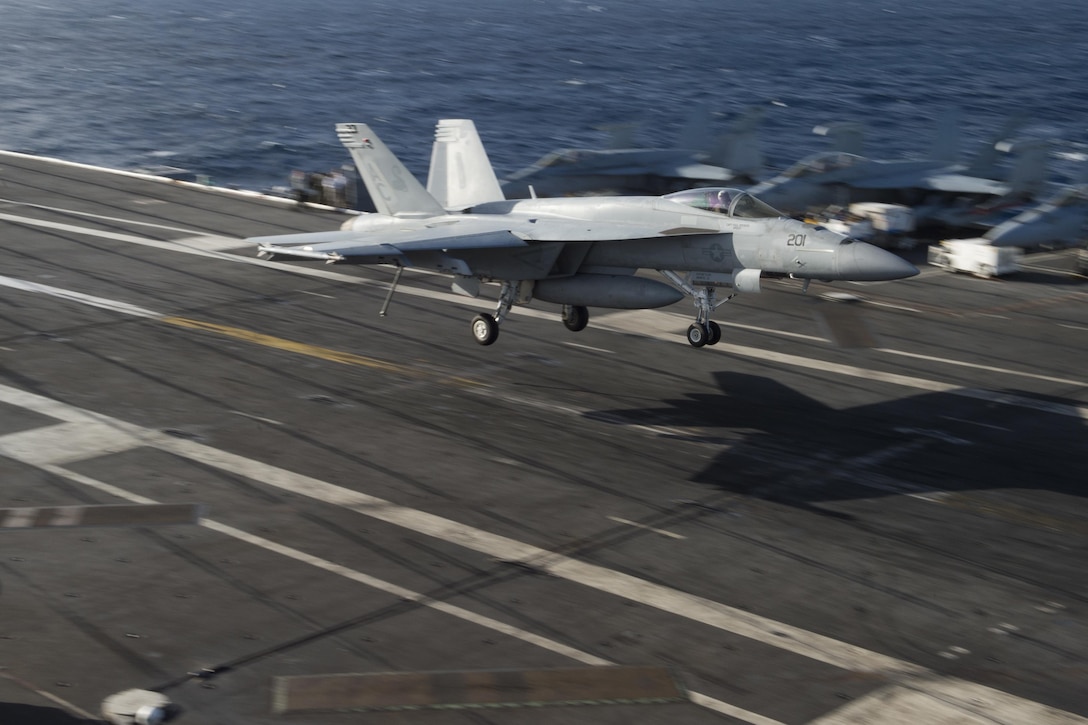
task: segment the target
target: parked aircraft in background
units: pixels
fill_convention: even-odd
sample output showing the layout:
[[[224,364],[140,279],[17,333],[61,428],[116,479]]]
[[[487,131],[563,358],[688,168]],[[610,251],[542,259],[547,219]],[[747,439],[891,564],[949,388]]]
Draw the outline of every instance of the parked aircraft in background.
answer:
[[[1023,117],[1012,118],[989,142],[985,143],[969,164],[956,163],[959,133],[957,115],[948,114],[941,119],[937,136],[929,157],[923,160],[874,160],[841,149],[861,147],[861,129],[855,124],[838,124],[816,128],[817,132],[831,137],[836,150],[815,154],[800,161],[776,177],[751,187],[749,191],[766,202],[790,214],[800,214],[813,207],[846,206],[853,202],[874,201],[902,204],[913,207],[919,224],[939,222],[941,213],[950,207],[967,207],[998,198],[1023,201],[1040,192],[1045,184],[1049,144],[1044,141],[1003,142],[1023,124]],[[1011,174],[1004,180],[998,163],[1001,150],[1013,152],[1016,158]]]
[[[993,227],[982,236],[994,246],[1011,246],[1029,248],[1047,244],[1075,244],[1083,241],[1088,234],[1088,185],[1078,185],[1064,188],[1042,202]]]
[[[820,227],[785,217],[747,192],[729,188],[700,188],[659,196],[504,200],[471,120],[443,120],[438,125],[431,166],[445,171],[432,177],[434,191],[464,212],[450,212],[409,173],[367,124],[338,123],[337,134],[351,154],[379,212],[357,216],[337,231],[252,238],[261,257],[286,256],[336,263],[391,264],[398,267],[390,297],[405,266],[452,274],[454,291],[475,297],[484,281],[502,283],[495,314],[478,314],[471,323],[472,336],[483,346],[493,343],[511,306],[537,299],[562,305],[562,322],[573,332],[586,327],[589,307],[633,309],[663,307],[690,295],[696,304],[696,319],[687,332],[687,341],[695,348],[720,341],[721,328],[709,318],[718,305],[717,289],[726,285],[735,292],[758,292],[763,272],[810,280],[891,280],[917,275],[917,268],[892,253]],[[634,274],[641,269],[658,270],[671,284]]]
[[[725,136],[715,143],[710,132],[710,113],[704,105],[695,109],[671,148],[634,148],[629,135],[617,137],[611,147],[603,150],[581,149],[560,149],[549,153],[533,164],[512,174],[501,186],[507,198],[551,197],[600,193],[623,194],[658,194],[700,186],[745,185],[755,183],[764,168],[756,130],[763,116],[763,108],[753,107],[734,122]]]

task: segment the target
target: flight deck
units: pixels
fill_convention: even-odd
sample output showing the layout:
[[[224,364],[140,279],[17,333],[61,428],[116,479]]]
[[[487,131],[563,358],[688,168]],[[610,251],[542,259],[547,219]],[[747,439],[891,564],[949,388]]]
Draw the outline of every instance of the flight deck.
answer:
[[[554,304],[515,307],[495,345],[478,347],[468,333],[471,316],[494,306],[494,289],[474,299],[450,293],[448,277],[407,271],[382,318],[393,269],[258,259],[245,237],[338,229],[348,216],[334,209],[0,152],[0,508],[0,723],[96,723],[103,699],[130,688],[159,691],[178,706],[178,723],[317,724],[376,723],[840,725],[865,722],[1088,723],[1088,486],[1088,283],[1074,271],[1074,249],[1028,254],[1020,274],[987,280],[922,266],[917,278],[884,283],[765,281],[761,294],[740,294],[714,314],[724,333],[719,345],[694,350],[684,338],[694,312],[686,301],[657,311],[594,311],[584,332],[567,331]],[[350,697],[332,698],[334,675],[349,676]],[[89,507],[86,519],[58,507]]]

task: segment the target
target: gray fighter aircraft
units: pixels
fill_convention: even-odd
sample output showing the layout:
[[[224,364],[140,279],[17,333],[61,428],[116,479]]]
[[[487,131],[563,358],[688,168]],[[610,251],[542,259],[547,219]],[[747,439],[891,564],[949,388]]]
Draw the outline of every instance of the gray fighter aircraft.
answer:
[[[719,342],[722,329],[710,319],[711,312],[734,295],[718,301],[717,288],[728,286],[735,292],[758,292],[762,273],[770,273],[808,280],[893,280],[918,274],[917,268],[892,253],[823,228],[788,218],[748,193],[730,188],[694,189],[659,197],[594,197],[504,200],[471,120],[441,120],[433,152],[443,173],[432,179],[434,191],[466,208],[464,212],[450,212],[407,171],[369,126],[361,123],[337,123],[337,134],[351,154],[379,212],[355,217],[337,231],[252,238],[261,257],[294,257],[331,263],[386,264],[398,266],[390,297],[405,266],[434,270],[454,276],[453,291],[475,297],[483,281],[502,283],[495,314],[478,314],[470,325],[478,344],[492,345],[511,306],[537,299],[562,305],[562,321],[574,332],[588,325],[588,306],[622,309],[662,308],[690,294],[696,306],[696,319],[687,332],[687,342],[696,347]],[[636,275],[640,269],[657,270],[672,284]]]
[[[1082,242],[1088,235],[1088,185],[1082,184],[1063,188],[1042,202],[991,228],[982,236],[994,246],[1013,246],[1027,248],[1048,244],[1073,244]]]
[[[853,202],[876,201],[899,203],[914,207],[918,223],[943,222],[940,215],[950,207],[960,208],[999,198],[1025,200],[1037,194],[1045,186],[1048,145],[1041,142],[1023,142],[1013,145],[1005,142],[1025,120],[1021,116],[1010,119],[980,150],[968,165],[955,162],[958,151],[958,117],[947,113],[940,121],[938,133],[929,157],[921,160],[875,160],[841,150],[845,148],[860,148],[861,138],[857,131],[844,124],[816,128],[815,132],[830,136],[838,148],[807,157],[774,178],[750,187],[749,191],[767,203],[790,214],[800,214],[813,207],[824,207],[835,204],[845,206]],[[1000,150],[1014,151],[1017,159],[1008,180],[1002,180],[998,163]],[[835,135],[834,131],[844,126],[849,133]]]
[[[709,113],[705,106],[697,106],[672,147],[663,148],[636,148],[628,136],[617,137],[610,148],[601,150],[568,148],[552,151],[531,165],[512,174],[501,186],[507,198],[516,198],[582,195],[602,192],[630,194],[647,193],[662,193],[700,186],[747,185],[755,182],[762,171],[763,163],[756,131],[763,114],[763,108],[753,107],[734,122],[725,136],[717,143],[712,143],[709,128]]]

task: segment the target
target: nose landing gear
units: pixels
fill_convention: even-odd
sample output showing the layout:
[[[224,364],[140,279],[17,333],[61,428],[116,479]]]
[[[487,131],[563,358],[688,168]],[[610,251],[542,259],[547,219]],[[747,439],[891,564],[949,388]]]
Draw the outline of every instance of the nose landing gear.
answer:
[[[706,345],[714,345],[720,342],[722,332],[720,327],[715,321],[708,321],[704,323],[697,322],[689,327],[686,334],[688,342],[694,347],[702,347]]]
[[[687,340],[691,346],[698,348],[708,345],[714,345],[720,342],[722,334],[720,326],[715,322],[709,319],[712,311],[734,297],[736,293],[731,294],[721,301],[717,300],[717,288],[711,285],[698,287],[694,286],[690,280],[690,273],[683,278],[674,271],[665,270],[658,271],[684,292],[692,297],[696,310],[696,320],[688,329],[686,334]]]

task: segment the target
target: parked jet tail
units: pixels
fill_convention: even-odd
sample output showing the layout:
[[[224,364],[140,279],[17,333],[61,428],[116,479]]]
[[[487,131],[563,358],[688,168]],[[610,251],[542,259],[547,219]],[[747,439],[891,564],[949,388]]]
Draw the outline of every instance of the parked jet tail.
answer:
[[[1021,112],[1009,116],[998,130],[983,142],[978,152],[969,162],[966,174],[991,179],[1001,179],[1001,171],[999,167],[1000,155],[1001,150],[999,145],[1008,141],[1027,123],[1029,117],[1027,113]]]
[[[406,217],[419,217],[440,216],[446,213],[442,206],[403,165],[367,125],[360,123],[337,123],[336,129],[339,139],[350,152],[364,184],[378,212],[386,215]]]
[[[711,153],[708,163],[719,164],[739,175],[747,175],[754,180],[762,174],[765,165],[759,138],[758,129],[766,112],[759,106],[751,106],[735,120],[727,133],[721,137],[717,146]]]
[[[845,121],[847,122],[836,122],[820,125],[813,128],[813,133],[829,138],[831,142],[833,151],[861,156],[864,152],[864,140],[865,126],[857,122]]]
[[[437,122],[426,190],[448,211],[460,211],[481,203],[504,200],[505,198],[473,121],[466,119],[442,119]]]
[[[1045,139],[1030,139],[1012,143],[1004,142],[996,145],[998,151],[1006,151],[1014,154],[1015,160],[1009,176],[1010,196],[1033,197],[1043,191],[1047,183],[1048,171],[1047,167],[1052,143]]]

